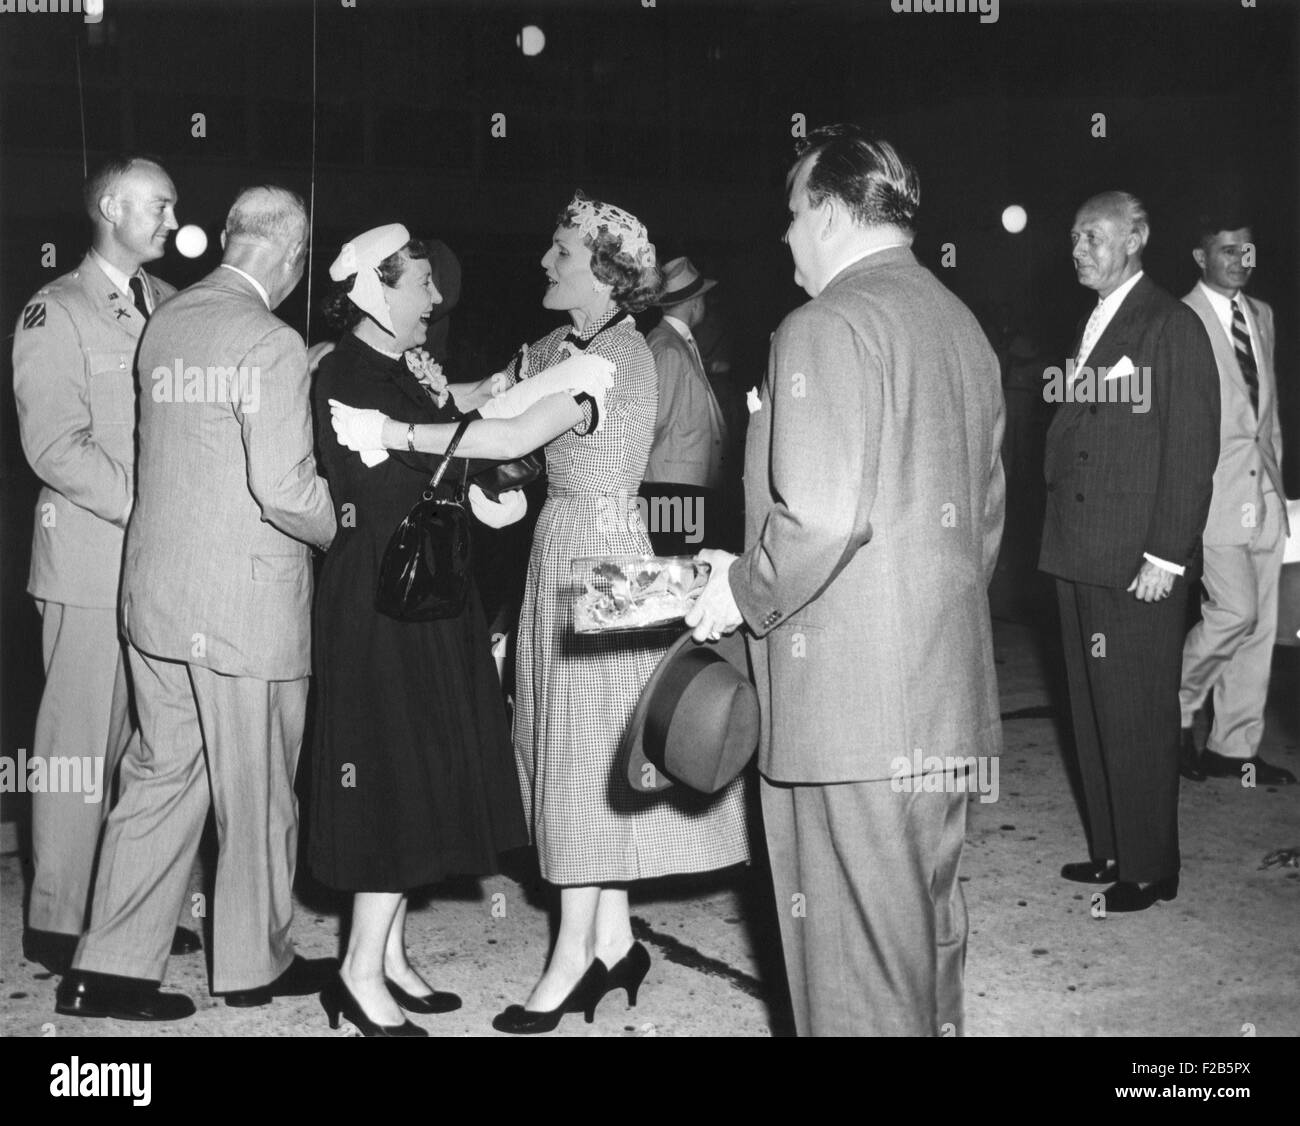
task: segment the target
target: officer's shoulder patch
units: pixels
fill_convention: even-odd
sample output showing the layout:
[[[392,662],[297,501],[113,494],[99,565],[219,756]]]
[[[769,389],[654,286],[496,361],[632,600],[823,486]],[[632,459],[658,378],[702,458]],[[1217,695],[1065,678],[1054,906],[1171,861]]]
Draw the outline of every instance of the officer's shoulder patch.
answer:
[[[22,324],[23,329],[31,329],[44,326],[46,322],[46,302],[33,302],[24,309]]]

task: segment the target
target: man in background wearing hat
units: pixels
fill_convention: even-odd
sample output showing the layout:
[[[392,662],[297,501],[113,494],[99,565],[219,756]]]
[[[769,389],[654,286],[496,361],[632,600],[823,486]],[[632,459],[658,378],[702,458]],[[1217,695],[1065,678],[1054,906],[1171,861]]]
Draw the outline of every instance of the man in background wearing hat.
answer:
[[[227,216],[221,266],[157,310],[141,342],[137,497],[127,534],[120,607],[142,730],[122,760],[122,795],[105,828],[89,928],[57,993],[57,1011],[65,1015],[140,1020],[178,1020],[196,1011],[188,996],[160,993],[174,921],[186,896],[190,872],[209,808],[214,807],[218,841],[213,918],[212,990],[237,1007],[266,1004],[275,996],[315,993],[334,975],[336,962],[297,958],[290,936],[298,819],[292,783],[302,739],[310,664],[311,551],[332,541],[336,523],[330,493],[315,469],[303,339],[271,313],[300,282],[309,226],[303,200],[284,189],[261,187],[242,191]],[[173,375],[184,372],[185,394],[177,396]]]
[[[686,622],[700,640],[746,625],[762,716],[759,758],[763,812],[796,1028],[803,1035],[929,1035],[961,1033],[966,914],[957,872],[964,839],[971,756],[995,756],[1001,739],[987,591],[1004,523],[1004,480],[999,455],[1004,423],[999,364],[974,316],[917,261],[910,248],[919,198],[917,173],[886,142],[872,140],[850,125],[813,132],[788,178],[791,219],[786,236],[798,281],[813,299],[786,317],[773,338],[760,409],[751,419],[745,474],[748,550],[739,557],[705,550],[714,571]],[[937,756],[948,770],[910,765]]]
[[[92,228],[92,246],[77,268],[41,289],[24,308],[13,336],[14,386],[23,450],[43,485],[38,499],[28,588],[41,614],[45,682],[36,724],[33,759],[87,766],[79,792],[36,791],[31,795],[33,877],[23,954],[58,974],[67,972],[86,919],[97,846],[119,760],[134,733],[129,708],[125,653],[118,632],[117,608],[124,530],[133,502],[135,414],[134,356],[147,319],[175,288],[146,272],[143,265],[161,258],[176,224],[176,189],[165,170],[149,158],[126,156],[110,159],[86,177],[82,197]],[[201,948],[194,932],[177,927],[172,953],[192,953]]]
[[[655,433],[641,491],[648,505],[646,523],[654,550],[661,555],[693,554],[705,543],[719,541],[709,534],[710,507],[715,503],[722,476],[722,460],[727,431],[722,412],[711,388],[691,329],[705,318],[705,294],[717,283],[702,277],[686,257],[670,260],[664,267],[665,289],[657,303],[663,310],[662,320],[645,337],[654,356],[658,378],[658,402]]]

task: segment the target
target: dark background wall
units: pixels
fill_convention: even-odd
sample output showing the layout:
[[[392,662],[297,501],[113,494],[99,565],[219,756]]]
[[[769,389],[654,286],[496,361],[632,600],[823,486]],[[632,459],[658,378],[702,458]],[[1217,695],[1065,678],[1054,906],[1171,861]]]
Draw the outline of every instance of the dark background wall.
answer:
[[[1291,0],[1161,2],[1002,0],[996,24],[972,14],[894,14],[888,0],[785,2],[679,0],[521,3],[305,0],[107,0],[104,23],[88,28],[76,15],[0,14],[0,321],[9,326],[34,288],[75,265],[86,244],[78,197],[85,147],[92,161],[116,149],[144,149],[160,156],[179,188],[178,218],[208,231],[210,249],[196,262],[169,250],[156,272],[182,286],[218,262],[216,234],[237,188],[270,178],[310,192],[315,81],[315,231],[311,294],[319,299],[336,248],[349,234],[394,218],[452,245],[464,264],[464,293],[453,324],[466,363],[485,370],[555,323],[540,307],[540,268],[555,214],[577,186],[631,209],[646,221],[664,259],[685,252],[721,282],[716,292],[735,339],[737,377],[746,387],[759,380],[770,331],[803,296],[791,283],[782,184],[792,151],[792,118],[866,121],[902,147],[920,167],[924,192],[917,251],[992,327],[1017,328],[1037,341],[1045,363],[1058,362],[1090,297],[1075,284],[1066,235],[1077,203],[1101,188],[1124,187],[1147,200],[1154,225],[1146,266],[1157,280],[1179,295],[1195,281],[1189,225],[1203,195],[1233,190],[1254,201],[1260,265],[1251,291],[1274,303],[1283,335],[1279,363],[1293,453],[1286,470],[1296,495],[1295,319],[1300,271],[1297,68],[1299,9]],[[0,365],[0,753],[28,745],[40,679],[37,619],[23,592],[35,483],[17,445],[8,337]],[[526,23],[542,27],[548,43],[540,56],[524,58],[515,37]],[[1030,227],[1018,237],[1002,231],[999,214],[1012,201],[1027,207]],[[279,312],[311,337],[305,284]],[[1019,467],[1018,495],[1032,498],[1035,468]],[[41,268],[41,246],[56,244],[57,269]],[[506,114],[506,138],[490,136],[492,114]],[[956,245],[956,267],[940,266],[942,244]],[[192,114],[206,115],[206,138],[191,136]],[[1106,114],[1106,138],[1090,135],[1094,113]]]

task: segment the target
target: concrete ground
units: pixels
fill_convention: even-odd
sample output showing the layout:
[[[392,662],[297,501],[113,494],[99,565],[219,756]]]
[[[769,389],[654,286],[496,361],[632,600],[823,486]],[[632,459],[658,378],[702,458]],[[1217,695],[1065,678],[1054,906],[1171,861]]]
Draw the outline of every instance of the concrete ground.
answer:
[[[1300,1035],[1300,867],[1260,865],[1273,850],[1300,847],[1300,787],[1251,790],[1221,779],[1182,786],[1182,886],[1177,900],[1134,915],[1091,918],[1087,888],[1058,878],[1060,864],[1087,857],[1050,684],[1053,655],[1029,626],[998,622],[995,639],[1006,735],[997,802],[982,803],[972,794],[968,840],[961,868],[971,920],[966,985],[967,1035],[1170,1036]],[[634,890],[634,922],[654,961],[636,1009],[628,1010],[621,994],[605,998],[592,1025],[568,1015],[555,1036],[766,1036],[790,1031],[769,889],[760,863],[700,878],[660,881]],[[415,1018],[435,1035],[491,1036],[490,1017],[510,1002],[523,1000],[545,961],[549,939],[548,894],[531,875],[525,853],[504,876],[440,888],[412,909],[408,934],[412,958],[435,986],[462,994],[465,1007],[449,1016]],[[233,1010],[209,996],[203,957],[173,958],[166,985],[189,993],[201,1006],[194,1019],[167,1026],[62,1019],[53,1013],[54,979],[20,955],[22,874],[16,854],[0,860],[0,1031],[7,1035],[344,1036],[353,1030],[330,1032],[316,997],[280,1000],[261,1010]],[[1300,650],[1278,650],[1263,757],[1300,774]],[[301,952],[312,957],[337,952],[340,900],[304,886],[294,931]]]

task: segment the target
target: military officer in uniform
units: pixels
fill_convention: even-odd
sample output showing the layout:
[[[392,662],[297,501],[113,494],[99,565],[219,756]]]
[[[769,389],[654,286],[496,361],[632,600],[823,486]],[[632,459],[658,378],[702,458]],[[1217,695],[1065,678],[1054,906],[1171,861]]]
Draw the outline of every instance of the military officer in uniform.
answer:
[[[82,195],[93,229],[91,248],[77,268],[38,291],[23,308],[14,333],[13,370],[21,439],[26,458],[42,483],[36,509],[28,590],[40,611],[45,682],[34,735],[33,757],[46,759],[48,786],[32,795],[32,846],[34,873],[24,945],[25,957],[64,974],[85,924],[96,849],[116,766],[133,735],[123,648],[118,634],[117,605],[125,526],[133,504],[135,401],[134,361],[138,342],[150,314],[175,288],[145,272],[142,265],[162,257],[169,234],[176,229],[176,191],[166,171],[152,160],[129,157],[110,160],[87,178]],[[183,954],[200,949],[196,934],[178,927],[173,950]]]

